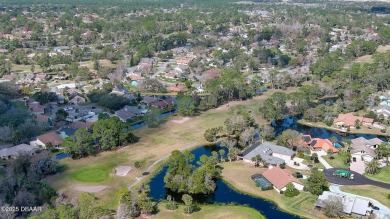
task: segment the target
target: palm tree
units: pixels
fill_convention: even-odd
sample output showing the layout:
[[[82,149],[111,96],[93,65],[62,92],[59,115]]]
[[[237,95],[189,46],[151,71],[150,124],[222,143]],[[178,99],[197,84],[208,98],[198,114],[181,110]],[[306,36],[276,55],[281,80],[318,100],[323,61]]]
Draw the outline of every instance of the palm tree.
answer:
[[[380,165],[380,164],[378,160],[374,160],[368,163],[366,163],[366,165],[365,169],[366,173],[370,174],[374,174],[378,173]]]
[[[384,158],[386,159],[386,165],[388,165],[389,161],[390,152],[390,148],[388,147],[388,143],[384,142],[375,150],[376,157],[379,159]]]
[[[262,163],[262,157],[258,154],[250,159],[254,162],[255,162],[255,167],[261,166],[259,164],[261,161]]]

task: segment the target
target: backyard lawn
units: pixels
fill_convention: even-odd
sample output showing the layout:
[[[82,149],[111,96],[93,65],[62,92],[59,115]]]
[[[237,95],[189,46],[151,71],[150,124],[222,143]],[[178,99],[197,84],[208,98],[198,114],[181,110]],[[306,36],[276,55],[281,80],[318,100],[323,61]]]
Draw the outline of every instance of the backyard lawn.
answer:
[[[388,195],[390,194],[390,190],[388,189],[384,189],[379,187],[368,185],[360,185],[358,186],[341,186],[340,188],[342,191],[350,193],[367,197],[372,198],[387,206],[388,207],[390,207],[390,199],[388,199]]]
[[[279,193],[274,190],[261,191],[260,187],[256,187],[255,182],[252,181],[251,176],[256,173],[261,173],[265,171],[265,168],[257,168],[252,165],[250,165],[240,162],[224,162],[223,165],[222,175],[223,179],[236,189],[241,192],[243,192],[275,202],[282,209],[288,212],[308,218],[326,218],[323,214],[314,208],[314,203],[316,200],[316,196],[306,192],[301,192],[297,197],[289,198]]]
[[[253,209],[248,207],[240,206],[230,206],[224,205],[226,206],[212,205],[202,205],[197,207],[200,207],[200,211],[195,212],[190,215],[186,215],[183,213],[186,206],[180,205],[178,209],[174,211],[169,211],[165,209],[165,203],[158,205],[159,210],[157,214],[153,216],[153,218],[162,219],[168,218],[173,219],[179,219],[185,217],[185,218],[202,219],[206,218],[215,219],[249,219],[247,218],[256,219],[262,219],[264,218],[260,213]]]
[[[365,174],[366,177],[374,180],[383,182],[388,183],[390,183],[390,167],[384,167],[386,168],[381,168],[379,172],[379,173],[373,175]]]
[[[349,169],[349,165],[345,164],[344,162],[347,158],[348,160],[348,155],[334,154],[332,155],[334,158],[335,159],[330,159],[330,155],[324,156],[321,157],[333,167],[338,168],[340,168]]]

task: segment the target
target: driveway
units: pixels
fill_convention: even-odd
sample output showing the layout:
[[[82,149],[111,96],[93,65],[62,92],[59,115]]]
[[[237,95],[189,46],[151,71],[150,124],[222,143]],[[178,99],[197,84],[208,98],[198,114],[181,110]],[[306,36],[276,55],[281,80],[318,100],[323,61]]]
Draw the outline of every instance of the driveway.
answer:
[[[347,178],[335,176],[333,176],[334,171],[341,168],[332,168],[330,169],[326,169],[323,171],[328,181],[334,184],[343,185],[371,185],[387,189],[390,189],[390,184],[385,183],[372,180],[356,172],[348,170],[349,171],[354,174],[354,179],[352,180]]]
[[[329,188],[330,191],[333,192],[340,194],[345,195],[352,197],[357,197],[370,200],[373,204],[375,206],[379,207],[379,210],[373,210],[379,217],[380,218],[390,218],[390,209],[386,206],[374,199],[366,197],[353,194],[341,191],[340,188],[342,186],[338,185],[334,185],[332,184]]]

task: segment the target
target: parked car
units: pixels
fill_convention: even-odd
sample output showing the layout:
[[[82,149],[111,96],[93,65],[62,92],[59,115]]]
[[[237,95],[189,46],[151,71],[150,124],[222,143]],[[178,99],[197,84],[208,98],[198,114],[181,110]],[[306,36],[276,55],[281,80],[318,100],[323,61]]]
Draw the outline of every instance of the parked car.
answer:
[[[296,174],[295,172],[296,178],[303,178],[303,176],[300,172],[296,172]]]
[[[373,209],[376,210],[380,210],[380,208],[376,206],[373,206]]]

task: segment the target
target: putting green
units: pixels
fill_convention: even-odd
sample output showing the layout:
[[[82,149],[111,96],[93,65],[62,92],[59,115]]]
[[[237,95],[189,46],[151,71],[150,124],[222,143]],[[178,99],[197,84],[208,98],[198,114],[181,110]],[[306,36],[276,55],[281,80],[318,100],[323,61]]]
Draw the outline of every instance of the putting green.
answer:
[[[113,169],[115,166],[115,164],[109,163],[108,164],[92,166],[79,169],[79,170],[71,174],[70,175],[69,177],[76,181],[83,182],[102,182],[106,180],[109,176],[109,174]]]

